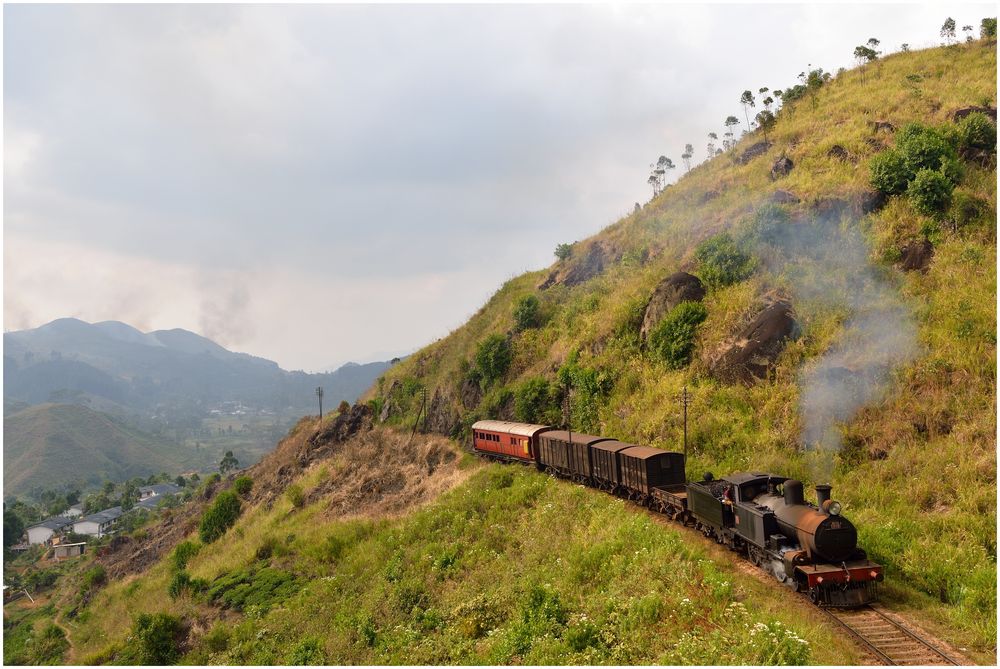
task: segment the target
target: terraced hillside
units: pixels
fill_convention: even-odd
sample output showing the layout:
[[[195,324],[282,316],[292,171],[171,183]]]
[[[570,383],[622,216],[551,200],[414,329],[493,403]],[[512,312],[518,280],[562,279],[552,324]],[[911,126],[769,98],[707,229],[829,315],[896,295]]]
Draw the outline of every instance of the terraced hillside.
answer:
[[[830,480],[871,556],[888,567],[887,598],[919,610],[980,649],[994,647],[996,624],[996,247],[995,132],[987,150],[968,141],[970,121],[957,122],[974,106],[995,117],[996,42],[980,42],[897,54],[829,78],[817,72],[811,85],[791,92],[765,142],[760,130],[744,137],[734,149],[697,166],[639,210],[591,238],[572,243],[571,254],[551,267],[510,279],[466,324],[385,374],[367,398],[387,423],[412,423],[427,388],[430,428],[464,438],[475,419],[498,417],[553,423],[564,421],[567,386],[574,429],[670,449],[682,446],[679,395],[685,385],[692,392],[688,476],[752,468],[802,477],[809,485]],[[913,175],[894,188],[886,185],[886,168],[908,151],[927,158],[928,141],[950,157],[936,171],[959,183],[950,196],[930,205],[918,191],[936,175]]]

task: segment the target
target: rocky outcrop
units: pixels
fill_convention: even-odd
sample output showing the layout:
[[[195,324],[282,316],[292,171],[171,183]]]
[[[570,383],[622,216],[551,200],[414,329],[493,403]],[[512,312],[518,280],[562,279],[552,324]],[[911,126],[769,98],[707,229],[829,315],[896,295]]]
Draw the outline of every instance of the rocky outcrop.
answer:
[[[952,115],[952,120],[957,122],[963,119],[973,113],[981,113],[985,115],[996,123],[997,119],[997,109],[993,107],[974,106],[970,106],[956,110]]]
[[[767,141],[761,141],[747,148],[741,155],[736,158],[736,162],[741,165],[745,165],[755,158],[756,158],[766,153],[773,144]]]
[[[449,396],[436,389],[427,411],[426,427],[428,431],[446,436],[450,436],[454,434],[460,422],[460,417],[450,396]]]
[[[397,379],[392,382],[384,397],[384,401],[378,418],[379,422],[386,422],[396,410],[396,403],[395,398],[400,391],[402,386],[400,381]]]
[[[459,395],[461,403],[464,409],[471,410],[478,406],[482,398],[482,390],[479,383],[475,380],[467,377],[463,381],[459,390]]]
[[[696,277],[683,271],[679,271],[663,279],[656,287],[646,306],[641,331],[641,336],[644,341],[650,332],[662,318],[681,302],[688,301],[701,301],[705,295],[705,290],[700,280]]]
[[[800,199],[792,193],[786,190],[782,190],[778,189],[770,196],[770,202],[776,204],[796,204],[800,202]]]
[[[554,285],[574,286],[584,282],[602,273],[606,267],[621,259],[622,252],[606,241],[596,240],[588,243],[584,248],[583,252],[560,262],[538,286],[539,289],[544,290]]]
[[[772,166],[770,173],[772,180],[788,175],[792,171],[794,164],[792,160],[786,156],[779,157]]]
[[[741,382],[749,384],[766,377],[789,338],[796,336],[797,326],[790,303],[780,298],[764,309],[736,334],[735,338],[727,345],[710,365],[711,374],[721,380],[728,382]]]
[[[888,202],[888,196],[880,191],[873,190],[869,190],[861,193],[857,198],[857,208],[862,215],[866,215],[870,213],[874,213],[885,207]]]
[[[335,442],[341,442],[363,431],[371,430],[373,419],[373,411],[367,403],[358,403],[351,407],[350,411],[339,414],[334,421],[320,430],[308,440],[312,444]]]
[[[833,145],[827,152],[827,156],[833,159],[847,162],[851,160],[851,157],[848,151],[841,145]]]
[[[872,122],[873,133],[876,133],[882,131],[891,133],[896,131],[895,127],[891,122],[881,120],[877,120]]]
[[[901,250],[901,258],[899,262],[900,269],[904,271],[917,271],[926,272],[933,257],[934,249],[930,241],[925,240],[912,242],[904,246]]]

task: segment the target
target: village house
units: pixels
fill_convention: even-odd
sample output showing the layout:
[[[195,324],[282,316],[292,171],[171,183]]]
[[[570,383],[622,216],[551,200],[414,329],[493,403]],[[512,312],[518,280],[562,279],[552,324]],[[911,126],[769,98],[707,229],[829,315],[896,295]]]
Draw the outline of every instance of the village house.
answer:
[[[77,534],[99,537],[103,536],[109,532],[123,514],[121,506],[117,506],[97,513],[85,516],[73,522],[73,531]]]
[[[54,536],[72,524],[72,519],[60,516],[54,516],[27,528],[28,543],[32,545],[45,544],[51,542]]]
[[[181,488],[175,484],[169,483],[158,484],[139,487],[139,499],[144,500],[153,497],[168,495],[174,495],[180,492]]]
[[[63,511],[61,515],[68,518],[76,518],[82,516],[84,512],[84,503],[79,503],[71,506],[67,509]]]
[[[79,556],[83,554],[85,550],[86,542],[81,542],[77,543],[63,543],[57,544],[54,548],[54,558],[57,560]]]

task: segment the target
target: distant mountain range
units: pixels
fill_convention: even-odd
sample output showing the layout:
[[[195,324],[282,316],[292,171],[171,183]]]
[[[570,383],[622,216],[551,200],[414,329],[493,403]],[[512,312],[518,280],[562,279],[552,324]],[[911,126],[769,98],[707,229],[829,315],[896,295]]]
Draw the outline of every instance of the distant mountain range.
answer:
[[[73,486],[89,486],[154,473],[211,468],[225,450],[234,450],[243,465],[253,464],[300,415],[318,412],[315,388],[324,387],[324,411],[333,410],[342,399],[353,403],[390,365],[389,361],[364,364],[347,363],[332,373],[312,374],[282,370],[274,361],[230,351],[203,336],[180,329],[144,333],[122,322],[109,321],[92,324],[76,319],[60,319],[34,329],[4,333],[4,493],[8,496]]]
[[[34,329],[4,333],[4,398],[34,404],[49,402],[69,402],[82,395],[136,409],[183,403],[206,407],[224,401],[238,401],[254,407],[280,411],[313,409],[316,386],[324,386],[325,400],[331,408],[342,400],[354,401],[391,363],[346,364],[334,372],[313,374],[282,370],[275,362],[246,354],[231,352],[207,338],[182,329],[164,330],[144,333],[122,322],[108,321],[92,324],[66,317]]]

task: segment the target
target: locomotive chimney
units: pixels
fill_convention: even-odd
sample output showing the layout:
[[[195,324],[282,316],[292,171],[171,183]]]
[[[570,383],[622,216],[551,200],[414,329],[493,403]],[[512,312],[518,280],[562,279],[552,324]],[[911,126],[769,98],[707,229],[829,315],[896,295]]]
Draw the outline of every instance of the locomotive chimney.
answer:
[[[820,510],[823,510],[824,504],[827,501],[831,498],[831,486],[827,484],[820,484],[815,487],[817,498],[817,505]]]
[[[797,480],[790,479],[784,482],[783,488],[785,504],[790,506],[804,504],[804,499],[803,484]]]

